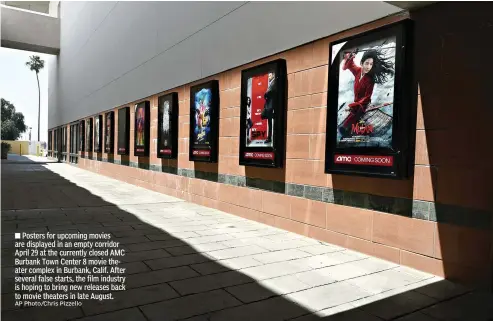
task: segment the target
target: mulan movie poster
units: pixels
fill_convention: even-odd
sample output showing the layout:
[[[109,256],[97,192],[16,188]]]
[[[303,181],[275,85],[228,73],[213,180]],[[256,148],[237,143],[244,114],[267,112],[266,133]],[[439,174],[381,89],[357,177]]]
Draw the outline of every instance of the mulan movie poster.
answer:
[[[114,112],[112,111],[105,114],[105,125],[104,123],[105,131],[105,137],[104,141],[105,151],[107,153],[113,153],[114,143]]]
[[[118,138],[117,151],[118,155],[129,155],[130,125],[130,107],[123,107],[118,110]]]
[[[346,43],[344,42],[332,47],[332,57],[339,56],[339,74],[337,128],[337,147],[379,147],[390,148],[392,144],[393,131],[394,101],[396,37],[390,36],[354,46],[347,46],[340,50]]]
[[[217,152],[217,146],[218,112],[218,85],[217,81],[212,81],[207,83],[195,86],[191,88],[190,132],[190,160],[207,161],[215,161]]]
[[[329,49],[329,77],[327,101],[326,172],[331,173],[346,173],[371,176],[383,176],[399,178],[408,176],[410,171],[409,160],[414,143],[416,108],[415,101],[417,88],[413,73],[412,44],[412,23],[409,19],[343,39],[332,42]]]
[[[135,105],[135,116],[134,139],[134,156],[148,156],[149,136],[149,111],[150,101],[144,101]]]
[[[286,64],[285,60],[279,59],[265,64],[253,67],[242,71],[242,86],[240,132],[240,164],[245,165],[274,167],[282,167],[282,163],[284,146],[284,136],[286,81]]]
[[[93,120],[94,119],[90,118],[86,120],[86,128],[85,132],[86,136],[86,151],[88,152],[92,152],[92,150],[93,144],[92,146],[93,138]]]
[[[178,104],[178,97],[177,93],[171,93],[158,98],[158,131],[157,152],[157,156],[161,158],[175,158],[177,155],[177,148]]]

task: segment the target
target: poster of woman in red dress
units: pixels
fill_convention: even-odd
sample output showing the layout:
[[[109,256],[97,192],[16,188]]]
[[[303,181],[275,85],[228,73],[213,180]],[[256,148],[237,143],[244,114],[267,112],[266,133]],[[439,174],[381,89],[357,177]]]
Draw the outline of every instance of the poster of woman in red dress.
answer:
[[[333,57],[339,55],[340,66],[339,75],[339,96],[337,123],[337,147],[390,147],[392,143],[392,128],[394,93],[395,55],[396,41],[395,37],[388,37],[353,48],[347,48],[340,50],[345,43],[333,47]]]

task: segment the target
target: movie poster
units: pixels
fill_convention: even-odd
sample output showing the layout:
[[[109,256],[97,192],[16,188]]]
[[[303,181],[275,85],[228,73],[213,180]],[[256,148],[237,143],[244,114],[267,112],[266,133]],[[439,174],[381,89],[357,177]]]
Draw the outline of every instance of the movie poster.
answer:
[[[62,132],[62,151],[63,153],[67,152],[66,147],[67,139],[66,130],[66,126],[64,126],[61,128]]]
[[[78,132],[79,138],[79,151],[81,151],[81,152],[85,150],[85,146],[84,142],[85,136],[84,120],[80,120],[82,121],[79,121],[79,134]]]
[[[51,151],[52,149],[52,132],[50,129],[48,132],[48,150]]]
[[[270,72],[257,76],[248,78],[247,100],[246,104],[247,108],[247,130],[245,143],[247,147],[273,147],[273,142],[272,136],[274,133],[274,116],[275,112],[273,104],[273,97],[275,90],[276,81],[275,80],[276,76],[274,72]]]
[[[327,103],[326,172],[391,177],[407,177],[410,171],[409,158],[414,141],[415,111],[415,91],[416,85],[413,74],[412,57],[412,38],[410,34],[412,26],[410,19],[399,22],[331,43],[329,51],[329,77]]]
[[[157,156],[161,158],[173,158],[177,156],[176,144],[177,145],[178,108],[177,104],[178,100],[177,93],[172,93],[158,98],[158,129]]]
[[[54,134],[54,151],[58,151],[58,128],[56,128],[53,130]]]
[[[284,60],[280,59],[242,71],[242,88],[240,132],[240,164],[245,165],[276,167],[281,167],[283,158],[282,153],[284,145],[285,99],[286,89],[285,85],[286,71],[286,64]]]
[[[217,147],[218,111],[218,81],[212,81],[207,83],[192,87],[191,92],[190,137],[190,160],[215,161],[217,158]]]
[[[99,153],[100,152],[102,151],[101,144],[102,146],[102,115],[99,115],[95,117],[94,139],[94,151]]]
[[[90,118],[86,120],[86,131],[85,129],[86,137],[86,151],[88,152],[92,152],[92,147],[93,147],[92,143],[93,135],[93,120],[94,119]]]
[[[339,55],[339,72],[337,130],[337,146],[341,148],[350,147],[377,147],[390,148],[392,143],[394,108],[395,63],[396,45],[396,36],[391,36],[361,44],[356,47],[350,46],[341,50],[344,43],[332,47],[332,56]]]
[[[134,156],[148,156],[149,136],[149,111],[150,101],[145,101],[135,105],[135,111],[134,144]]]
[[[77,148],[78,138],[77,139],[78,132],[78,128],[77,124],[72,124],[74,125],[70,125],[70,136],[71,140],[70,147],[70,153],[75,153],[77,152]]]
[[[212,98],[212,93],[210,88],[204,88],[195,94],[194,101],[195,106],[194,115],[195,119],[194,128],[193,145],[210,145],[210,133],[211,129],[210,118],[210,106]]]
[[[105,146],[105,152],[110,154],[113,153],[114,143],[114,112],[112,111],[105,114],[105,138],[104,142]]]
[[[118,113],[118,149],[117,151],[119,155],[128,155],[129,151],[129,142],[130,136],[129,132],[130,122],[130,107],[119,108]]]

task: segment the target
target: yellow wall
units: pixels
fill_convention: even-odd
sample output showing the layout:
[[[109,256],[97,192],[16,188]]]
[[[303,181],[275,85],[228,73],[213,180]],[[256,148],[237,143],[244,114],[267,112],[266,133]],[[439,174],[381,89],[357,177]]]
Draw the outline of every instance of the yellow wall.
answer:
[[[19,155],[25,155],[29,154],[29,142],[27,141],[13,141],[3,140],[3,142],[9,143],[11,146],[11,150],[8,152],[11,153]]]

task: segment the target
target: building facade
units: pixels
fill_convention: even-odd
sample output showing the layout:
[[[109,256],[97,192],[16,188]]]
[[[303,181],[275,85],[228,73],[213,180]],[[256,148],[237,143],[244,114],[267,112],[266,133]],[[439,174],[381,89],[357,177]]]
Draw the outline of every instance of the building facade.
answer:
[[[490,3],[437,3],[407,11],[385,2],[311,3],[228,3],[62,2],[60,9],[60,52],[50,63],[49,140],[53,142],[49,154],[88,170],[146,188],[388,260],[458,281],[491,282],[493,269],[493,200],[491,153],[488,130],[492,112],[488,91],[491,86],[488,80],[493,71],[488,59],[493,33]],[[329,44],[344,38],[380,28],[406,19],[413,20],[414,41],[412,69],[417,87],[412,108],[417,118],[408,134],[414,142],[411,175],[403,180],[325,173],[326,119],[331,114],[328,108]],[[284,59],[287,67],[285,149],[282,168],[267,168],[239,165],[241,90],[241,71],[277,59]],[[189,161],[191,93],[192,86],[216,79],[219,90],[218,161],[210,163]],[[178,150],[176,159],[158,158],[158,97],[173,92],[178,94]],[[145,101],[150,105],[149,156],[134,156],[135,130],[134,105]],[[118,155],[118,110],[130,106],[129,155]],[[113,152],[96,151],[95,146],[106,140],[94,141],[96,131],[104,138],[107,129],[95,125],[110,111],[114,111]],[[92,133],[87,137],[87,124],[91,125]]]

